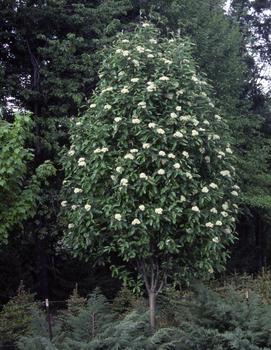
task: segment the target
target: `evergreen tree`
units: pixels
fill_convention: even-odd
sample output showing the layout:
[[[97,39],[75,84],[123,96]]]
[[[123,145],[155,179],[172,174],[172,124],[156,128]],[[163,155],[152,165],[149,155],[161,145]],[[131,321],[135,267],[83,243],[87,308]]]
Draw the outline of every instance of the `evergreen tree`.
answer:
[[[263,305],[257,296],[251,296],[247,300],[232,291],[222,296],[199,285],[194,287],[194,292],[185,297],[170,295],[168,301],[172,306],[174,313],[170,312],[170,317],[174,318],[174,325],[159,328],[151,337],[148,331],[148,318],[146,313],[133,311],[123,318],[111,319],[105,317],[103,326],[93,339],[88,335],[82,336],[80,328],[86,329],[86,320],[79,315],[77,316],[76,325],[72,332],[61,338],[59,329],[51,343],[43,334],[42,331],[35,330],[31,336],[23,337],[19,343],[19,350],[39,349],[76,350],[136,350],[140,349],[147,350],[163,350],[167,349],[180,350],[271,350],[270,325],[270,305]],[[100,303],[102,299],[96,298],[96,309],[102,310]],[[83,314],[88,307],[82,310]]]
[[[26,291],[24,286],[22,282],[21,282],[16,295],[10,299],[10,301],[6,304],[4,306],[0,313],[0,345],[10,345],[10,346],[22,336],[25,335],[30,334],[32,314],[32,311],[35,306],[34,303],[34,295]]]

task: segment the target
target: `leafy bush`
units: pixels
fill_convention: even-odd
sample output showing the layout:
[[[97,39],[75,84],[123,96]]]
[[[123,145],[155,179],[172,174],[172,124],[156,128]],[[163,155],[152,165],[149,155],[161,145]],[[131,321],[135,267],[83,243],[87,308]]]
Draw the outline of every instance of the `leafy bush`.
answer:
[[[12,228],[20,224],[27,219],[34,216],[40,197],[40,188],[42,184],[47,183],[48,178],[55,173],[55,169],[51,163],[47,161],[37,167],[34,174],[29,172],[27,165],[32,160],[34,156],[32,151],[26,147],[27,140],[31,134],[30,131],[32,122],[30,116],[26,114],[16,115],[13,123],[8,123],[2,120],[0,120],[0,203],[0,215],[1,219],[0,226],[0,244],[6,244],[8,239],[8,234]]]

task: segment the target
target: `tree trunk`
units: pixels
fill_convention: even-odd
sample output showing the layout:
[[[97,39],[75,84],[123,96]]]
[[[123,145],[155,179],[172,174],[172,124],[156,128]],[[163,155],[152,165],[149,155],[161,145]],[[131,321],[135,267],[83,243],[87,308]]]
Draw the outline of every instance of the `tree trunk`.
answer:
[[[153,291],[148,291],[149,300],[149,304],[150,320],[151,332],[154,333],[155,333],[156,327],[156,293]]]
[[[37,237],[35,241],[36,245],[37,261],[37,270],[38,290],[38,295],[40,298],[44,300],[44,299],[48,298],[49,290],[48,276],[48,272],[46,246],[44,240],[43,240],[38,237]]]

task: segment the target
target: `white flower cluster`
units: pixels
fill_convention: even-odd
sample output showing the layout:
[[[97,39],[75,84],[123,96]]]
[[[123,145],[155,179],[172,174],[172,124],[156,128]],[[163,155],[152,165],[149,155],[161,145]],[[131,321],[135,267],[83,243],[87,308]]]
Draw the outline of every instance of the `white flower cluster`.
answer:
[[[145,51],[144,47],[140,46],[137,46],[136,49],[139,53],[141,53],[145,52]]]
[[[180,116],[179,119],[181,121],[186,122],[191,120],[191,116],[187,115],[182,115],[184,116]]]
[[[104,89],[101,91],[102,94],[106,92],[110,92],[113,91],[113,87],[108,87]]]
[[[179,138],[183,138],[184,135],[182,135],[184,134],[179,131],[176,131],[173,135],[174,137]]]
[[[165,58],[161,58],[162,61],[166,64],[171,65],[173,63],[172,60],[167,59]]]
[[[90,204],[86,204],[84,207],[86,211],[90,211],[91,207],[91,205]]]
[[[181,194],[180,201],[182,203],[186,201],[186,197],[182,195]]]
[[[222,151],[218,151],[218,156],[216,156],[220,159],[223,159],[221,158],[225,157],[225,153]]]
[[[199,210],[198,206],[194,206],[190,209],[195,212],[200,212],[200,208]]]
[[[185,158],[189,158],[189,153],[187,151],[183,151],[182,154]]]
[[[232,148],[227,147],[226,150],[227,153],[232,154],[234,152],[230,149]]]
[[[209,186],[210,187],[213,189],[217,189],[218,187],[218,185],[214,183],[210,183]]]
[[[179,116],[174,112],[172,112],[171,114],[170,112],[170,117],[173,119],[175,119]]]
[[[125,57],[129,56],[129,53],[131,53],[127,50],[117,49],[116,52],[117,53],[121,54]]]
[[[204,186],[206,187],[203,187],[201,191],[204,193],[208,193],[209,191],[208,187]]]
[[[234,196],[238,196],[239,195],[237,191],[233,191],[230,193]]]
[[[119,167],[116,167],[116,172],[121,173],[122,173],[123,169],[121,166],[117,166]]]
[[[129,90],[127,86],[125,86],[121,91],[122,94],[126,94],[129,93]]]
[[[126,178],[122,178],[120,182],[120,185],[126,187],[128,184],[128,180]]]
[[[86,166],[86,162],[84,157],[80,158],[79,158],[78,162],[78,166],[85,167]]]
[[[133,118],[132,119],[132,123],[135,124],[140,124],[141,122],[141,120],[139,118],[135,117]]]
[[[166,76],[162,76],[158,79],[161,81],[166,81],[170,80],[170,78]]]
[[[114,217],[115,217],[116,220],[121,221],[122,217],[121,214],[117,213],[116,213]]]
[[[191,132],[192,136],[198,136],[199,134],[200,133],[196,130],[192,130],[192,134]]]
[[[159,169],[157,172],[158,175],[164,175],[165,174],[165,170],[163,169]]]
[[[144,173],[140,173],[139,177],[140,179],[144,179],[147,180],[148,178],[148,176]]]
[[[156,91],[157,87],[154,82],[149,81],[148,83],[147,81],[147,91],[150,92]]]
[[[94,150],[94,152],[95,154],[100,153],[104,153],[108,152],[108,148],[106,147],[102,147],[104,148],[98,148]]]
[[[224,171],[220,171],[220,174],[225,177],[231,177],[231,174],[229,170],[222,170]]]
[[[176,91],[176,95],[177,97],[184,94],[184,90],[181,89],[181,90]]]
[[[111,110],[112,106],[110,104],[106,104],[104,107],[104,110]]]
[[[162,215],[163,211],[163,209],[161,208],[155,208],[155,213],[159,215]]]
[[[148,126],[150,128],[155,128],[156,126],[156,124],[154,123],[149,123]]]
[[[164,129],[160,128],[157,128],[156,131],[158,134],[164,135],[165,133]]]
[[[139,61],[135,59],[133,59],[132,62],[135,66],[135,67],[139,67],[140,65]]]
[[[216,134],[211,134],[209,135],[208,136],[208,140],[219,140],[220,138],[220,136]]]
[[[127,153],[124,157],[124,159],[128,159],[133,160],[134,159],[134,155],[131,153]]]
[[[222,209],[224,210],[228,210],[229,209],[229,205],[228,202],[226,202],[222,204]]]
[[[146,109],[146,102],[144,101],[142,101],[138,103],[138,107],[143,108],[141,109]]]

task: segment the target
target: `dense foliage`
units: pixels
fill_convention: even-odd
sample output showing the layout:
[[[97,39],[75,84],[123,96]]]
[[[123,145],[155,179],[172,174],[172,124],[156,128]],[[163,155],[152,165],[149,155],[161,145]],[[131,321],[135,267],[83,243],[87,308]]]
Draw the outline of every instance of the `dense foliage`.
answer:
[[[26,146],[27,138],[30,134],[31,119],[29,115],[17,115],[13,123],[8,123],[0,119],[0,215],[1,219],[0,226],[0,243],[7,243],[8,234],[14,226],[18,225],[30,217],[34,216],[38,201],[41,195],[41,187],[47,178],[54,174],[54,168],[49,162],[45,162],[38,167],[32,175],[29,172],[28,165],[33,158],[33,152]]]

